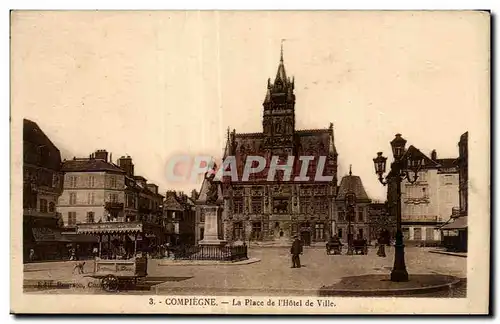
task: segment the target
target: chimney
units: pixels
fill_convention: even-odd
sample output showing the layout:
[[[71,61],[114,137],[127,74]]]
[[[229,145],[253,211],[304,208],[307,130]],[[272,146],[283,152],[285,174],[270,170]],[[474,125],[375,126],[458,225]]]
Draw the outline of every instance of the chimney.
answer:
[[[437,158],[437,153],[435,149],[433,150],[432,150],[431,154],[431,158],[432,160],[436,160]]]
[[[196,200],[198,199],[198,191],[197,193],[196,189],[193,189],[191,192],[191,199]]]
[[[166,197],[174,197],[175,199],[176,195],[176,192],[171,190],[168,190],[166,193]]]
[[[118,159],[118,165],[121,169],[125,171],[128,176],[133,177],[134,175],[134,165],[132,162],[132,158],[129,156],[123,156]]]
[[[152,183],[148,183],[150,184],[147,184],[147,187],[148,189],[156,194],[158,193],[158,186]]]
[[[108,152],[105,150],[98,150],[94,153],[95,159],[99,159],[103,160],[107,162],[108,160]]]

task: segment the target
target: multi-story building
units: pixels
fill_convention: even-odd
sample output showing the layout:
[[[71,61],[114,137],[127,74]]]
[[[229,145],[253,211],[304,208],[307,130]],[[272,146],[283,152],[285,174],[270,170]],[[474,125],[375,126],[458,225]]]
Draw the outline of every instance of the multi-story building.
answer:
[[[36,123],[30,120],[24,119],[23,124],[23,252],[24,260],[27,260],[31,249],[35,251],[35,258],[40,260],[56,258],[60,256],[61,241],[60,218],[56,209],[57,201],[62,192],[63,177],[61,170],[61,155],[58,149]]]
[[[179,224],[182,217],[180,216],[184,213],[184,208],[183,204],[179,200],[175,191],[167,191],[165,197],[163,208],[164,210],[163,215],[164,221],[164,225],[166,232],[166,242],[170,243],[172,247],[173,246],[178,245],[180,241],[180,228]]]
[[[158,193],[158,186],[153,183],[148,183],[145,178],[134,174],[134,165],[130,156],[119,158],[117,164],[113,163],[107,151],[103,150],[98,150],[87,158],[75,158],[71,160],[64,160],[62,168],[64,175],[64,190],[58,202],[58,207],[62,215],[64,225],[68,231],[74,230],[78,223],[124,222],[145,221],[152,223],[157,223],[161,222],[163,195]]]
[[[355,239],[359,236],[368,239],[370,238],[370,226],[369,211],[371,200],[365,190],[360,177],[352,174],[351,169],[348,175],[344,176],[341,180],[335,200],[335,214],[333,227],[333,232],[337,234],[340,239],[347,241],[349,230],[349,222],[351,227],[350,232]],[[354,215],[350,215],[346,207],[346,194],[354,192],[355,198],[355,204]],[[349,220],[349,216],[351,216],[350,223]]]
[[[162,228],[162,210],[163,196],[158,193],[158,186],[153,183],[148,183],[145,178],[134,174],[134,165],[130,156],[122,156],[115,164],[106,150],[98,150],[87,158],[76,158],[72,160],[64,161],[62,169],[65,173],[64,190],[59,200],[58,207],[62,214],[67,236],[72,235],[78,237],[80,254],[89,253],[91,246],[84,241],[97,242],[97,237],[109,248],[116,239],[125,239],[124,244],[130,249],[131,245],[151,251],[154,246],[160,244],[164,241],[164,232]],[[131,243],[132,238],[122,234],[136,232],[137,228],[144,229],[141,235],[134,234],[136,243]]]
[[[138,214],[136,219],[143,220],[154,223],[162,223],[163,213],[163,204],[164,196],[158,192],[158,187],[156,184],[147,182],[147,179],[141,176],[135,176],[134,178],[137,186],[139,187],[138,198]]]
[[[439,244],[441,237],[438,227],[444,224],[452,213],[452,208],[458,205],[458,167],[456,158],[439,159],[435,150],[431,152],[430,157],[424,154],[414,146],[410,146],[403,157],[410,156],[413,158],[420,158],[422,162],[422,166],[418,174],[418,180],[414,183],[409,183],[406,179],[401,183],[402,217],[402,227],[404,238],[407,243],[413,243],[418,245],[425,244]],[[412,176],[411,170],[409,175]]]
[[[459,207],[454,209],[454,211],[446,224],[440,228],[443,236],[443,244],[447,249],[462,252],[467,252],[468,220],[468,132],[461,135],[458,145],[459,149],[459,157],[457,161],[458,167],[458,184]]]
[[[196,230],[196,207],[195,200],[191,197],[190,197],[185,194],[181,194],[181,200],[184,206],[184,211],[183,216],[179,225],[180,236],[180,240],[182,244],[188,245],[192,245],[197,243]]]
[[[173,245],[193,245],[197,242],[196,231],[196,214],[194,201],[183,192],[167,191],[164,203],[164,219],[166,231],[167,241]]]
[[[141,191],[141,187],[137,183],[134,177],[134,165],[131,156],[123,156],[118,159],[118,164],[119,168],[125,171],[124,181],[125,185],[124,196],[124,213],[125,221],[133,221],[138,220],[138,205],[139,203],[138,198]]]
[[[62,170],[64,173],[64,189],[58,203],[58,208],[62,215],[65,227],[70,230],[75,228],[77,223],[88,223],[112,221],[123,217],[125,198],[125,171],[111,162],[108,156],[108,152],[104,150],[98,150],[87,158],[74,158],[63,162]]]
[[[300,235],[304,243],[308,244],[312,241],[325,241],[330,235],[337,180],[337,153],[334,142],[333,123],[326,129],[297,130],[295,122],[295,106],[294,79],[287,78],[282,53],[274,83],[268,78],[267,91],[263,104],[262,132],[254,133],[238,133],[234,130],[228,133],[227,143],[224,157],[234,156],[236,160],[238,178],[236,182],[225,176],[223,182],[223,193],[224,205],[222,229],[224,239],[230,242],[238,240],[272,241],[279,240],[288,240],[295,235]],[[245,163],[248,156],[260,156],[266,161],[265,167],[261,172],[250,174],[248,181],[242,180]],[[274,156],[276,164],[287,164],[294,158],[291,164],[290,178],[287,179],[285,171],[279,169],[274,176],[268,172]],[[312,158],[304,172],[306,176],[298,180],[303,162],[299,160],[299,156],[308,156]],[[318,180],[318,175],[330,178]],[[266,180],[269,175],[271,181]]]
[[[459,150],[459,157],[458,161],[459,171],[459,200],[460,216],[468,216],[468,132],[466,132],[460,136],[460,140],[458,144]]]

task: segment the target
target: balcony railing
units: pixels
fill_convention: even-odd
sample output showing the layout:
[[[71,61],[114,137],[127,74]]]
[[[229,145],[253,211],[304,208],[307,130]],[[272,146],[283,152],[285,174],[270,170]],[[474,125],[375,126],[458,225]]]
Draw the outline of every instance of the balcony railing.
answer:
[[[417,197],[412,197],[404,198],[403,200],[405,204],[419,204],[426,203],[426,204],[430,202],[430,200],[428,196],[422,196],[424,197],[415,198]]]
[[[122,210],[124,207],[124,203],[114,202],[106,202],[105,204],[105,208],[108,210]]]
[[[429,215],[402,215],[402,221],[421,222],[437,222],[438,217],[437,216]]]

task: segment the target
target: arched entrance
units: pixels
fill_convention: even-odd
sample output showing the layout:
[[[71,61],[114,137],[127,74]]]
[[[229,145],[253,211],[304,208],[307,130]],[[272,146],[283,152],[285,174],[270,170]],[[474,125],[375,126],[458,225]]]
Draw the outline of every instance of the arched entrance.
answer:
[[[309,222],[305,222],[300,224],[299,233],[300,231],[300,240],[301,240],[303,245],[308,246],[310,246],[311,242],[311,228]]]

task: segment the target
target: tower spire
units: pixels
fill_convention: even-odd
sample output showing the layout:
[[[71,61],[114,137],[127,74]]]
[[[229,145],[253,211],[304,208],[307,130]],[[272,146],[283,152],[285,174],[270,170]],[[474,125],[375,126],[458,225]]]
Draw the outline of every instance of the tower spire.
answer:
[[[278,87],[280,91],[287,87],[288,85],[288,81],[285,70],[283,59],[283,43],[286,39],[281,39],[281,45],[280,60],[275,80],[275,84],[277,84],[280,86]]]
[[[284,39],[281,39],[281,47],[280,58],[280,62],[283,63],[283,45]]]
[[[350,176],[352,176],[352,164],[350,164],[349,175]]]

